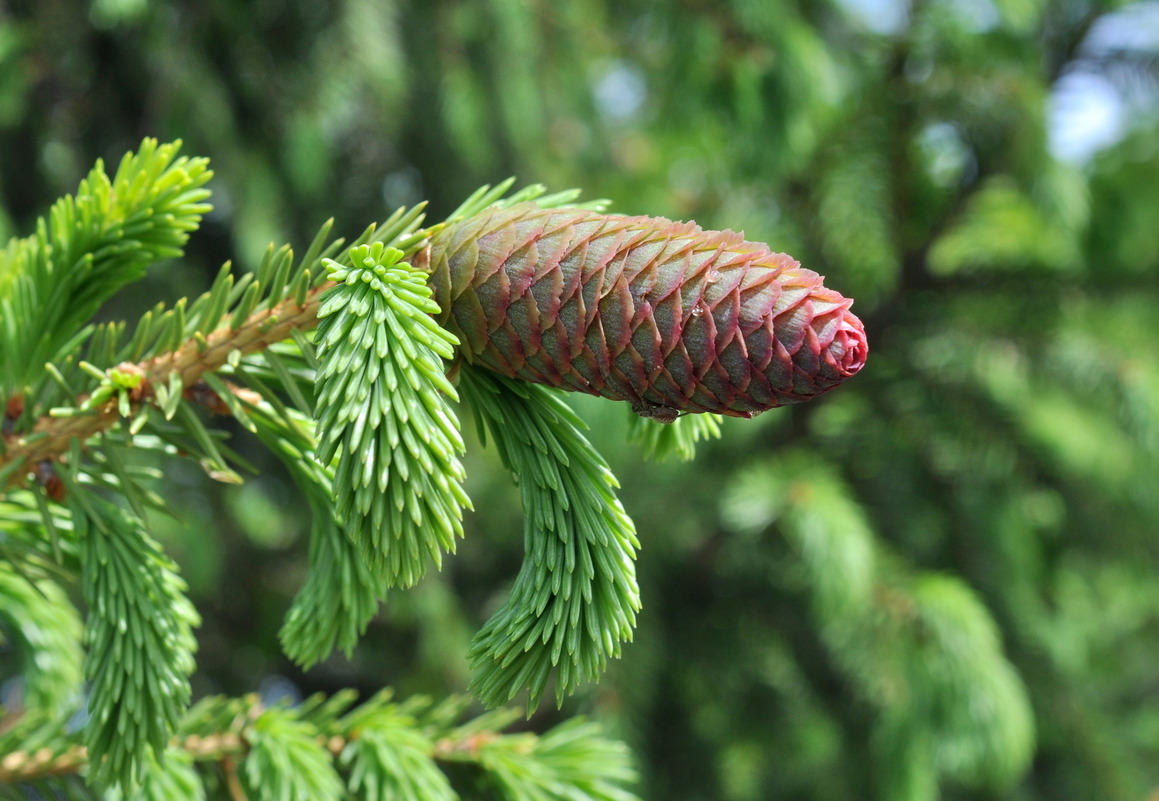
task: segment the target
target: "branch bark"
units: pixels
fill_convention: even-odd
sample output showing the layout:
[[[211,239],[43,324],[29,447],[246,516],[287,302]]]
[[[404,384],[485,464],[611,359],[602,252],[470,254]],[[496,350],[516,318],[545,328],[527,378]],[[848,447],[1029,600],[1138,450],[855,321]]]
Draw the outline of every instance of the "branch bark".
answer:
[[[190,339],[176,350],[143,361],[132,366],[143,378],[140,392],[132,407],[133,414],[144,404],[152,402],[155,396],[152,387],[159,383],[165,384],[175,372],[185,388],[194,387],[205,374],[221,368],[234,350],[246,354],[257,352],[289,337],[292,330],[307,331],[316,327],[320,295],[333,284],[328,282],[309,291],[304,303],[300,305],[291,297],[271,308],[252,313],[237,329],[226,323],[203,338]],[[30,433],[19,436],[5,435],[4,452],[0,457],[0,474],[17,461],[23,464],[9,476],[1,490],[25,484],[40,463],[59,461],[73,439],[84,441],[117,425],[123,419],[118,412],[116,399],[112,399],[90,414],[65,417],[44,416],[37,421]]]

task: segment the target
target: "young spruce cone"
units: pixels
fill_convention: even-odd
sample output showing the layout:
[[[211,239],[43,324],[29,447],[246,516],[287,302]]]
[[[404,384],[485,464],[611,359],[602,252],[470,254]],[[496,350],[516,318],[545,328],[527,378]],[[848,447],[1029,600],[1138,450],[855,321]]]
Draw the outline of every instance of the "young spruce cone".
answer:
[[[848,310],[852,301],[822,285],[822,277],[792,259],[730,231],[705,231],[693,223],[679,223],[660,218],[612,216],[580,209],[546,209],[525,203],[476,215],[439,231],[416,260],[416,267],[430,272],[434,297],[443,311],[439,321],[460,338],[462,358],[510,377],[630,402],[638,413],[670,422],[681,412],[713,412],[746,418],[776,406],[805,401],[836,386],[862,368],[868,348],[862,322]]]

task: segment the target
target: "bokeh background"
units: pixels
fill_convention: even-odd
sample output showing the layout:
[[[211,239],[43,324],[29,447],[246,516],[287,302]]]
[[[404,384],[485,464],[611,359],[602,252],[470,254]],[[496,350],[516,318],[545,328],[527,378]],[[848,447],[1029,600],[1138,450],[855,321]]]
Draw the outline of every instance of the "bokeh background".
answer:
[[[161,267],[106,314],[131,317],[153,303],[203,291],[223,260],[253,267],[269,242],[305,245],[326,217],[352,235],[396,206],[426,199],[437,217],[479,185],[509,176],[613,199],[615,211],[664,215],[737,230],[795,256],[857,302],[873,347],[867,369],[831,397],[727,425],[693,463],[647,463],[625,440],[625,409],[580,397],[594,445],[611,461],[644,544],[639,563],[645,604],[635,641],[601,684],[528,722],[535,727],[578,711],[599,718],[636,750],[644,798],[701,801],[884,799],[1144,800],[1159,796],[1159,3],[1068,0],[473,0],[1,0],[0,5],[0,237],[21,233],[100,156],[112,163],[146,136],[184,139],[186,153],[211,156],[215,208],[181,262]],[[522,543],[517,495],[493,455],[475,446],[467,464],[476,508],[458,557],[411,592],[395,593],[352,660],[336,658],[303,676],[280,654],[275,632],[303,575],[307,526],[303,506],[275,464],[239,431],[234,443],[264,469],[241,488],[213,485],[186,464],[171,464],[165,490],[186,518],[165,531],[204,617],[195,691],[292,695],[350,686],[445,695],[466,687],[466,644],[515,577]]]

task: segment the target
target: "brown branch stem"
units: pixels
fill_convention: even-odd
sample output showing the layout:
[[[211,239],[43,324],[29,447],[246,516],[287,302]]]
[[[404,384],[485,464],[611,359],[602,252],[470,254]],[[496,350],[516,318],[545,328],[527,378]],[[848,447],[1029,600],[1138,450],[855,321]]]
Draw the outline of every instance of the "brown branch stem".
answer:
[[[0,759],[0,783],[18,783],[79,773],[88,763],[88,752],[86,746],[72,745],[59,752],[47,747],[29,751],[20,750],[9,753]],[[183,738],[175,738],[171,746],[187,753],[196,761],[222,761],[245,755],[246,744],[240,734],[228,731],[205,736],[193,735]]]
[[[84,746],[74,745],[59,753],[46,747],[31,751],[14,751],[0,758],[0,783],[14,783],[78,773],[87,763],[87,750]]]
[[[0,784],[12,784],[81,773],[88,761],[87,747],[73,744],[60,752],[47,747],[29,751],[19,750],[0,757]],[[243,732],[226,731],[207,735],[192,735],[172,740],[170,747],[184,752],[197,762],[220,762],[228,777],[232,774],[236,781],[238,759],[244,759],[249,747]],[[431,758],[448,761],[478,761],[482,746],[502,736],[500,732],[490,730],[470,733],[460,738],[444,737],[432,744],[429,753]],[[320,739],[321,744],[334,756],[340,754],[349,742],[357,738],[357,732],[350,732],[345,737],[333,734]],[[247,797],[242,793],[232,795],[240,801]],[[242,791],[239,782],[236,790]]]
[[[143,361],[129,367],[143,375],[142,391],[133,403],[132,413],[155,398],[152,387],[159,383],[165,384],[175,372],[184,387],[193,387],[205,374],[221,368],[235,350],[245,354],[257,352],[289,337],[292,330],[307,331],[316,326],[319,297],[332,283],[328,282],[309,291],[304,303],[300,305],[291,297],[271,308],[254,312],[236,329],[228,324],[218,328],[202,339],[190,339],[175,350]],[[115,397],[89,414],[65,417],[44,416],[38,420],[29,434],[5,437],[5,454],[0,455],[0,472],[15,462],[21,462],[25,469],[17,469],[7,480],[7,487],[23,485],[39,463],[58,460],[73,439],[85,440],[117,425],[121,421]]]
[[[226,780],[226,784],[232,801],[248,801],[247,796],[242,786],[238,772],[236,763],[232,756],[225,756],[221,761]]]

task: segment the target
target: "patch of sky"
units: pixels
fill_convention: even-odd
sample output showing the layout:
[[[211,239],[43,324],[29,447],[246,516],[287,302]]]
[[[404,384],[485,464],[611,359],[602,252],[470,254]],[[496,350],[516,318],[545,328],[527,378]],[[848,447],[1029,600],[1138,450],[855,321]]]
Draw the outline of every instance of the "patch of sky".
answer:
[[[909,4],[903,0],[837,0],[841,7],[854,19],[865,26],[871,32],[883,35],[891,35],[899,33],[907,27],[909,20]]]
[[[1085,163],[1099,151],[1116,143],[1122,138],[1126,128],[1126,105],[1118,88],[1106,77],[1095,72],[1075,70],[1064,74],[1053,88],[1048,105],[1048,135],[1051,152],[1061,160],[1077,164]]]
[[[1084,164],[1100,151],[1119,142],[1133,124],[1159,117],[1159,86],[1154,65],[1159,58],[1159,0],[1143,0],[1102,16],[1092,27],[1079,50],[1077,59],[1053,85],[1048,102],[1048,134],[1050,151],[1058,158],[1073,164]],[[910,22],[907,0],[837,0],[849,17],[872,33],[889,36],[904,33]],[[1003,23],[1000,8],[993,0],[943,0],[943,6],[952,10],[966,30],[979,35],[991,31]],[[952,150],[943,150],[939,172],[951,173]],[[924,145],[943,145],[946,140],[936,129]]]
[[[1075,64],[1061,76],[1052,89],[1049,105],[1049,133],[1051,150],[1059,159],[1078,164],[1085,163],[1101,150],[1119,142],[1133,124],[1142,121],[1154,122],[1159,113],[1159,88],[1156,84],[1154,64],[1159,52],[1159,2],[1149,0],[1126,6],[1097,20],[1084,40]]]
[[[604,118],[612,122],[626,122],[635,117],[640,111],[647,97],[647,85],[642,71],[635,65],[623,60],[616,60],[608,64],[594,80],[593,90],[596,107]]]

